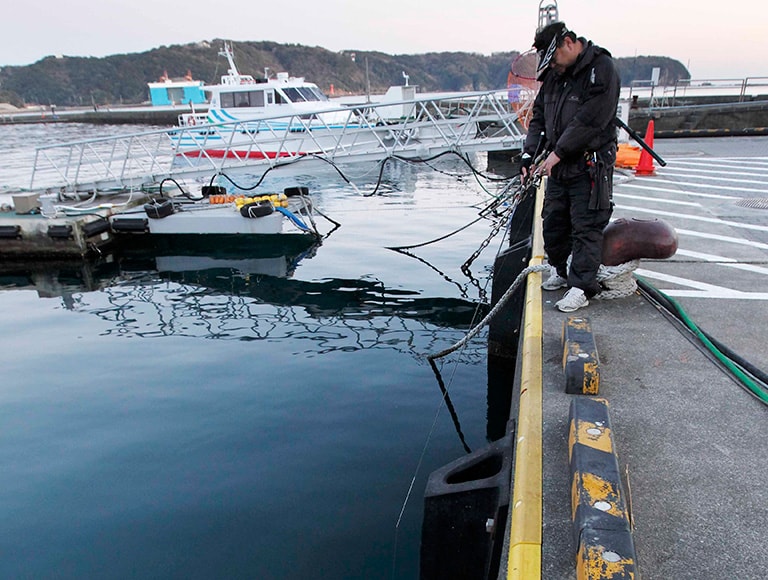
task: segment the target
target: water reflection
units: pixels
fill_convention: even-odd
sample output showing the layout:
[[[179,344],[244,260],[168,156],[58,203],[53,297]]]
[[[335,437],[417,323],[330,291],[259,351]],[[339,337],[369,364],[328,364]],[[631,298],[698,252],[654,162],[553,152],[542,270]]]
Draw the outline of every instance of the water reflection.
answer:
[[[290,243],[257,245],[234,238],[201,248],[177,236],[173,238],[157,238],[140,247],[135,243],[95,262],[5,264],[0,276],[0,289],[34,288],[41,297],[61,297],[62,305],[70,311],[95,315],[106,324],[99,334],[142,338],[177,336],[222,340],[290,340],[294,349],[300,342],[303,353],[321,354],[338,350],[391,349],[419,356],[446,343],[445,332],[455,334],[456,329],[466,329],[485,314],[486,306],[463,298],[425,297],[417,290],[389,287],[376,277],[303,280],[293,277],[298,264],[313,257],[319,246],[306,244],[304,236]]]

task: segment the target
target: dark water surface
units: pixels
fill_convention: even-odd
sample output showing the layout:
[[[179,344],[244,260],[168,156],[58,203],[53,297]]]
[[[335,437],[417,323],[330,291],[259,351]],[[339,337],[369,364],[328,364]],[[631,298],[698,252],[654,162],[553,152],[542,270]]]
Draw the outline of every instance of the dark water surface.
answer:
[[[119,251],[92,264],[3,264],[0,273],[1,348],[4,356],[0,395],[0,578],[417,578],[423,488],[430,472],[466,453],[426,356],[462,339],[482,300],[498,239],[471,265],[472,281],[459,268],[492,229],[485,220],[445,240],[413,251],[417,258],[387,248],[435,239],[472,221],[489,196],[468,173],[466,166],[454,159],[434,162],[439,169],[392,164],[376,196],[358,195],[332,171],[276,176],[272,187],[306,183],[321,211],[341,224],[319,248],[263,247],[169,248],[159,251]],[[473,450],[486,445],[487,383],[484,333],[463,352],[439,363],[464,437]],[[363,194],[372,190],[378,173],[371,166],[347,170]],[[24,128],[12,127],[22,161]],[[4,173],[0,185],[19,184]],[[329,232],[333,225],[320,219],[319,228]],[[474,165],[485,169],[483,156]]]

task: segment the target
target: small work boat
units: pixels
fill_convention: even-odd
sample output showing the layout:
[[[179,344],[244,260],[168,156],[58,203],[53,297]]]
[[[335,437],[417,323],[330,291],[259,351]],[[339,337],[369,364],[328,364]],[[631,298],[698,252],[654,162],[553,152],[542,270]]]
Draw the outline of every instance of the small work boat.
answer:
[[[314,222],[307,187],[287,187],[282,193],[252,196],[227,194],[225,188],[212,186],[203,189],[204,193],[198,199],[185,196],[158,196],[140,206],[110,216],[111,229],[116,233],[152,234],[167,235],[202,234],[285,235],[319,235],[314,226]]]

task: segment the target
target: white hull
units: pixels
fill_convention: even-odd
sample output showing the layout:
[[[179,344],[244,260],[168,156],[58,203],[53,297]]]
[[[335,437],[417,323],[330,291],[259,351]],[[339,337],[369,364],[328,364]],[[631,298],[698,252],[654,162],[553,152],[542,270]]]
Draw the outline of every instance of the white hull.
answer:
[[[283,233],[284,216],[277,212],[259,218],[247,218],[242,216],[233,207],[224,206],[212,209],[184,211],[180,211],[163,218],[148,220],[149,233],[154,234],[278,234]]]
[[[296,235],[303,236],[311,233],[310,223],[296,213],[279,205],[273,207],[271,214],[254,217],[247,217],[241,214],[239,203],[215,203],[209,201],[191,203],[177,202],[172,206],[167,202],[151,207],[160,209],[148,210],[146,204],[143,212],[133,211],[118,213],[112,216],[112,228],[117,232],[158,235],[188,235],[192,234],[213,235]]]

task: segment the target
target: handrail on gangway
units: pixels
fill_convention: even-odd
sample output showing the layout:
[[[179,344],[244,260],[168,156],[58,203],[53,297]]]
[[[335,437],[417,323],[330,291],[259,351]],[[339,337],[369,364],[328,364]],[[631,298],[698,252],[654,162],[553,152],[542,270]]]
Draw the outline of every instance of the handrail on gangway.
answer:
[[[395,156],[422,158],[445,151],[464,153],[495,150],[512,150],[521,148],[524,134],[503,90],[423,96],[410,100],[360,105],[352,107],[341,106],[328,112],[336,114],[332,123],[327,114],[274,116],[250,121],[234,121],[168,128],[40,147],[36,149],[30,188],[96,192],[154,187],[164,179],[194,179],[232,170],[275,167],[310,155],[319,156],[333,162],[371,161]],[[407,111],[408,115],[391,118],[392,109]]]

